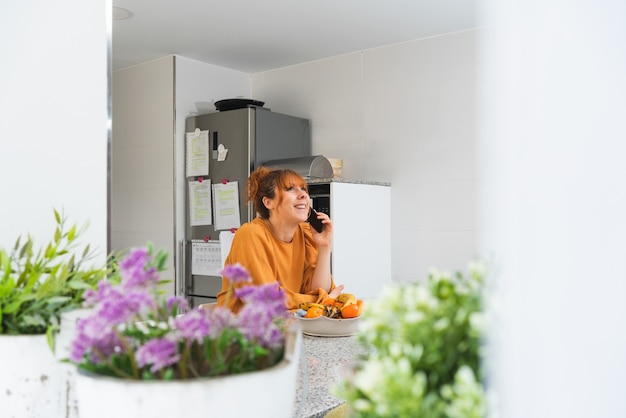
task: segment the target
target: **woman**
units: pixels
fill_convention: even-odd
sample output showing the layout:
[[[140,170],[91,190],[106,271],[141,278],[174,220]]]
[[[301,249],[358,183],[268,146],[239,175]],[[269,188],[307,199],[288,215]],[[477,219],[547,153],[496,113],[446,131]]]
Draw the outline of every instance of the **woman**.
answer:
[[[226,265],[239,263],[247,269],[256,285],[276,282],[286,291],[286,309],[296,310],[302,302],[321,302],[329,297],[335,297],[342,293],[343,285],[335,286],[330,270],[333,225],[329,217],[321,212],[317,216],[325,226],[320,234],[306,222],[310,209],[310,200],[305,180],[293,170],[274,170],[261,166],[251,174],[247,184],[248,202],[252,201],[257,214],[255,219],[241,226],[235,234],[229,254],[225,261]],[[222,278],[222,289],[218,295],[218,305],[224,305],[230,281],[226,276]],[[244,304],[237,298],[231,298],[229,306],[236,313]]]

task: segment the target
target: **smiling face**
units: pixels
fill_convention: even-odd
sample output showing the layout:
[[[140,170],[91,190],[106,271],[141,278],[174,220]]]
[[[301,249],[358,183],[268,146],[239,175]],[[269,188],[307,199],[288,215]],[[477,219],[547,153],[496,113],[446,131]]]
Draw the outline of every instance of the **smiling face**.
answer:
[[[266,197],[263,202],[266,207],[275,213],[276,216],[287,222],[299,223],[307,220],[310,206],[310,199],[308,193],[307,185],[303,178],[294,172],[286,170],[277,178],[273,198]]]
[[[298,186],[289,186],[282,194],[282,198],[280,203],[276,209],[277,214],[285,220],[292,220],[299,223],[300,222],[306,221],[309,212],[310,200],[306,187]]]

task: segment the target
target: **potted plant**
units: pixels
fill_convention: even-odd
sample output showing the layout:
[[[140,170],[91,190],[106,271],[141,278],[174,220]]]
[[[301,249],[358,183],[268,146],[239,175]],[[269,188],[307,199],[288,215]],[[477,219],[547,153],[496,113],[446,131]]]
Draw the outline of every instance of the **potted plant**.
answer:
[[[209,411],[219,417],[238,417],[252,415],[259,417],[291,417],[295,399],[296,376],[301,337],[296,329],[286,329],[288,313],[285,307],[284,292],[275,284],[260,286],[241,286],[228,292],[246,301],[245,305],[237,315],[222,306],[207,311],[199,308],[188,310],[185,299],[173,296],[165,298],[158,291],[159,275],[167,255],[149,248],[137,248],[118,263],[118,283],[101,282],[97,290],[85,292],[85,303],[93,309],[90,316],[79,321],[75,340],[72,345],[71,360],[79,366],[77,389],[80,415],[92,418],[119,416],[180,417],[196,417],[199,411]],[[232,283],[249,281],[250,277],[242,266],[225,266],[222,274],[230,278]],[[272,387],[272,396],[268,396],[267,387]]]
[[[108,268],[91,265],[93,254],[88,245],[81,249],[79,238],[84,229],[67,223],[65,216],[54,210],[56,226],[52,239],[44,246],[37,248],[35,241],[30,235],[25,238],[19,237],[11,249],[0,248],[0,370],[0,396],[4,414],[8,416],[55,416],[57,411],[66,409],[65,396],[61,392],[65,378],[53,354],[55,333],[59,328],[63,314],[79,307],[82,302],[82,295],[85,290],[95,288],[97,283],[106,277]]]
[[[468,276],[458,273],[454,277],[433,269],[426,283],[406,283],[388,286],[381,297],[368,303],[368,309],[364,311],[358,340],[370,349],[334,388],[335,394],[346,401],[351,417],[373,418],[379,417],[480,418],[486,417],[486,405],[483,372],[481,365],[481,345],[483,334],[483,282],[485,267],[483,263],[471,263]]]

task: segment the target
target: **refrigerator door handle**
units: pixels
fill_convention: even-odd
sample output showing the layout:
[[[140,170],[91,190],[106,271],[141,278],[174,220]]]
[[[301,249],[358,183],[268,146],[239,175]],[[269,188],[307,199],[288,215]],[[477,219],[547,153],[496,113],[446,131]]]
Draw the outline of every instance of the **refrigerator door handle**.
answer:
[[[179,258],[178,256],[179,264],[180,278],[179,283],[178,294],[183,297],[186,297],[186,293],[185,290],[187,278],[186,265],[186,249],[185,240],[180,240],[179,243]]]

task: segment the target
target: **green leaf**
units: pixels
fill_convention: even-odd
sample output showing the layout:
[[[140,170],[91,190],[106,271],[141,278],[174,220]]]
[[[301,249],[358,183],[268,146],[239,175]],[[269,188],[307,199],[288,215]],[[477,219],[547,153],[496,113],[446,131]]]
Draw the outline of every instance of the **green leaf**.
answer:
[[[55,304],[60,305],[70,301],[71,299],[70,297],[66,296],[54,296],[47,299],[47,304],[49,305],[53,305]]]
[[[5,314],[12,314],[16,312],[21,306],[23,303],[34,298],[34,295],[21,295],[23,296],[19,299],[5,306],[3,310]],[[33,296],[29,298],[28,296]]]
[[[27,242],[21,247],[21,248],[19,252],[19,257],[20,259],[24,257],[26,255],[29,250],[29,249],[32,244],[30,237],[29,235]],[[19,244],[19,240],[18,238],[18,242]]]
[[[76,225],[73,225],[71,229],[68,231],[67,236],[68,241],[73,241],[76,235]]]
[[[23,317],[23,321],[26,326],[35,327],[44,327],[48,326],[43,316],[39,314],[34,314],[32,315],[24,315]]]
[[[50,244],[49,243],[45,251],[45,258],[50,259],[52,259],[54,256],[56,249],[56,247],[54,247]]]
[[[87,290],[92,289],[95,287],[90,284],[83,281],[77,280],[69,280],[68,285],[71,289],[76,290]]]
[[[51,326],[49,326],[46,331],[46,338],[48,345],[53,352],[54,352],[55,346],[55,327]]]

